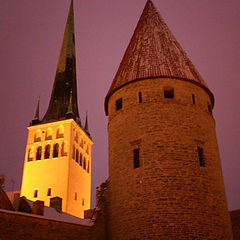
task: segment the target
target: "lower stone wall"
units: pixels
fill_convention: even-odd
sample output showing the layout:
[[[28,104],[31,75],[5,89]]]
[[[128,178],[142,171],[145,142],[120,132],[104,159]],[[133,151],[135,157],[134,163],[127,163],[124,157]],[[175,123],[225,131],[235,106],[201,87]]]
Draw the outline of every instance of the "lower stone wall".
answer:
[[[98,225],[102,226],[101,225],[101,221],[99,219],[98,223],[92,226],[87,226],[79,224],[70,223],[33,216],[4,210],[0,210],[0,240],[14,240],[19,239],[30,240],[34,239],[35,240],[65,240],[69,239],[80,240],[84,239],[85,240],[103,239],[106,237],[101,235],[105,233],[99,230]]]
[[[233,239],[236,240],[240,240],[240,210],[234,210],[236,211],[231,211],[230,214],[232,226],[233,234]]]

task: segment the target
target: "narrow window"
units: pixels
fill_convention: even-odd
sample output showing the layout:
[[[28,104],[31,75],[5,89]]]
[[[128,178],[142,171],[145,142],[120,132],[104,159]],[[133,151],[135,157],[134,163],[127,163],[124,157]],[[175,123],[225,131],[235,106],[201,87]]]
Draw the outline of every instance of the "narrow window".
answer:
[[[47,196],[51,196],[51,188],[48,188],[47,192]]]
[[[49,159],[50,155],[50,145],[49,144],[45,146],[44,158],[47,159]]]
[[[195,96],[196,95],[192,94],[192,103],[195,104]]]
[[[164,90],[164,97],[167,98],[174,98],[174,89],[171,87],[165,87]]]
[[[79,152],[80,151],[76,150],[76,160],[75,160],[78,164],[79,160]]]
[[[121,98],[117,100],[116,103],[116,111],[117,111],[121,109],[122,109],[122,98]]]
[[[82,206],[84,206],[84,202],[85,202],[83,197],[82,200]]]
[[[135,149],[133,150],[134,160],[134,168],[139,168],[140,166],[139,151],[139,149]]]
[[[77,192],[75,192],[75,194],[74,199],[77,200]]]
[[[86,158],[84,157],[83,165],[83,169],[86,170]]]
[[[208,110],[211,115],[212,113],[212,108],[210,104],[208,104]]]
[[[72,158],[75,159],[75,146],[73,144],[72,154]]]
[[[33,161],[33,153],[32,149],[29,149],[28,152],[28,161]]]
[[[37,149],[36,156],[36,160],[41,160],[42,151],[42,147],[38,147]]]
[[[83,164],[83,160],[82,162],[83,159],[83,156],[81,152],[80,155],[80,166],[84,165]]]
[[[59,149],[59,145],[57,142],[55,145],[54,143],[53,152],[53,158],[54,158],[58,157]]]
[[[38,190],[34,190],[34,198],[37,198],[38,196]]]
[[[89,174],[89,168],[90,168],[89,164],[89,160],[88,162],[87,167],[87,171]]]
[[[140,91],[138,94],[139,99],[139,103],[142,103],[142,93]]]
[[[199,163],[201,167],[205,167],[205,161],[204,157],[203,148],[199,147],[198,148],[198,153]]]

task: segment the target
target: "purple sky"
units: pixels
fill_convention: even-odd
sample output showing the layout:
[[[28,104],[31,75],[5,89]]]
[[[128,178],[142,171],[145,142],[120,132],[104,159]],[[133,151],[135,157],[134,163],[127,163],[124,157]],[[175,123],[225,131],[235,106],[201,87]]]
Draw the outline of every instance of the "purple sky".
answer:
[[[70,0],[0,0],[0,117],[0,174],[5,174],[7,178],[5,184],[7,191],[11,190],[14,181],[14,189],[20,189],[22,172],[27,134],[27,126],[34,116],[38,97],[41,96],[40,111],[42,117],[46,110],[49,102],[66,21]],[[215,103],[214,114],[216,121],[216,127],[229,208],[231,210],[240,208],[240,113],[239,109],[240,95],[240,83],[239,79],[240,61],[240,0],[234,0],[166,0],[152,0],[171,30],[194,64],[215,96]],[[81,120],[85,119],[85,112],[88,111],[90,132],[95,143],[93,147],[92,196],[95,197],[95,188],[108,177],[108,169],[107,118],[104,112],[104,99],[119,65],[125,50],[147,0],[74,0],[77,65],[78,93],[79,108],[81,115]]]

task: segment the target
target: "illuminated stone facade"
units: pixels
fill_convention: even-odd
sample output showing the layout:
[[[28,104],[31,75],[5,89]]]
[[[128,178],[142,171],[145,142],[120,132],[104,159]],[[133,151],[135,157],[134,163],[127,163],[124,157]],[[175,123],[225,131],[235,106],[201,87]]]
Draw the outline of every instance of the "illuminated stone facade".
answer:
[[[91,147],[93,143],[89,137],[79,126],[73,119],[27,127],[29,131],[26,150],[21,195],[26,197],[32,201],[41,200],[45,202],[45,205],[49,206],[50,198],[57,196],[62,198],[62,211],[83,218],[83,211],[90,208],[91,184]]]

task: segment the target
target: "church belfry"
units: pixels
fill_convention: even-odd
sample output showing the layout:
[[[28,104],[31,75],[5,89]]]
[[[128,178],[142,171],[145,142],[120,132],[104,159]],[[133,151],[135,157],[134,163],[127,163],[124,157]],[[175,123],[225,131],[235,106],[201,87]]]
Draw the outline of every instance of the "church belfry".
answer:
[[[54,197],[58,197],[62,198],[62,211],[83,218],[83,211],[90,208],[91,184],[91,148],[93,143],[90,137],[89,131],[82,126],[78,110],[77,95],[76,67],[75,50],[74,21],[73,0],[71,0],[71,3],[66,24],[62,46],[58,62],[55,79],[48,108],[43,118],[39,119],[39,100],[35,116],[28,128],[28,135],[21,191],[21,195],[33,201],[38,200],[42,200],[48,207],[50,204],[50,198]]]

